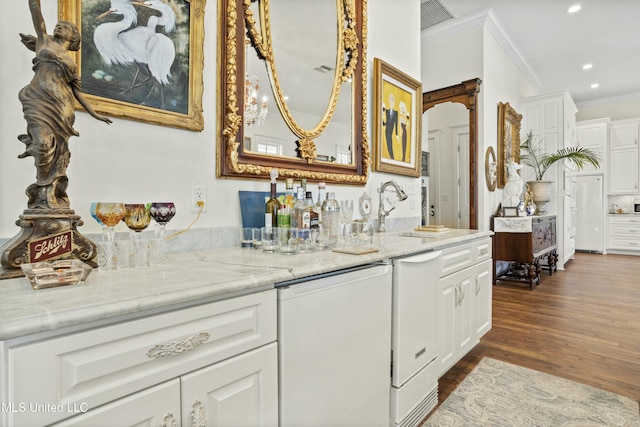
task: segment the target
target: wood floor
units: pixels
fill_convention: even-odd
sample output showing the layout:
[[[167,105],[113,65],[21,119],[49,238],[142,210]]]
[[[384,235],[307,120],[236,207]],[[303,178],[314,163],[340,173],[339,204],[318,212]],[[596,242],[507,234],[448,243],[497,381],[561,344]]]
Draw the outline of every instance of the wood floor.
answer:
[[[483,357],[489,357],[544,372],[640,400],[640,257],[579,253],[564,268],[550,277],[544,272],[539,286],[530,291],[527,284],[500,282],[493,289],[493,328],[471,352],[439,380],[440,403],[446,398]]]

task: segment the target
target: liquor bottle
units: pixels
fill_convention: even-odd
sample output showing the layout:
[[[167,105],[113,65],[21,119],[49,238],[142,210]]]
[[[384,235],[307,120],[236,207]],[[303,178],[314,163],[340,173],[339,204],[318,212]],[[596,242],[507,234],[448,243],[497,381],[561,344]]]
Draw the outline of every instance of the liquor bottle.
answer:
[[[337,240],[340,222],[340,210],[339,203],[335,199],[335,192],[329,192],[325,201],[322,203],[321,226],[327,230],[332,240]]]
[[[326,186],[325,182],[319,182],[318,185],[318,198],[314,205],[314,210],[318,215],[319,220],[319,224],[321,224],[322,220],[322,205],[326,198]]]
[[[309,215],[309,228],[314,229],[319,229],[320,227],[319,213],[314,209],[314,205],[312,197],[312,191],[306,191],[305,203],[306,207],[305,208]]]
[[[294,207],[296,201],[296,197],[294,193],[293,184],[293,180],[292,178],[288,178],[286,179],[285,200],[285,204],[291,209],[293,209],[293,205]]]
[[[266,203],[265,210],[265,227],[277,226],[277,211],[280,203],[277,199],[277,195],[276,188],[277,187],[276,180],[278,176],[278,171],[275,169],[271,169],[270,174],[271,179],[270,188],[270,197]]]
[[[281,203],[278,208],[277,215],[277,226],[281,228],[291,228],[291,210],[289,206],[285,203]]]
[[[305,205],[303,187],[299,186],[297,189],[297,199],[293,209],[292,222],[292,227],[299,228],[309,228],[310,224],[308,223],[310,218],[308,212],[305,216],[306,203]]]

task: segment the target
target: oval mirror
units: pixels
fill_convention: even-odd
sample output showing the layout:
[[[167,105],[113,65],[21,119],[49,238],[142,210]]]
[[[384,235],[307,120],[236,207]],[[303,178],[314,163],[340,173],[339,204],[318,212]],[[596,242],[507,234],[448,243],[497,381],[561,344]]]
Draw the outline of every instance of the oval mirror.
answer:
[[[220,16],[221,42],[219,48],[221,103],[219,115],[218,176],[268,178],[271,168],[278,168],[280,176],[352,184],[365,184],[368,172],[369,147],[366,135],[366,101],[364,97],[366,80],[364,16],[366,16],[366,2],[343,0],[314,3],[314,9],[291,0],[221,0]],[[230,19],[239,15],[244,18],[245,25],[237,25],[237,19]]]

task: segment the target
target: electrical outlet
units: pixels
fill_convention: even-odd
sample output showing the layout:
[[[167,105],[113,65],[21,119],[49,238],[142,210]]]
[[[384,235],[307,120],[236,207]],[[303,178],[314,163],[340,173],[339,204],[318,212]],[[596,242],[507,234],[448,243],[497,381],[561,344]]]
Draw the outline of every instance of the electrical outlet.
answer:
[[[200,211],[200,204],[204,204],[202,211],[205,212],[207,207],[206,202],[206,187],[202,186],[197,186],[193,188],[192,197],[192,212],[196,212]]]

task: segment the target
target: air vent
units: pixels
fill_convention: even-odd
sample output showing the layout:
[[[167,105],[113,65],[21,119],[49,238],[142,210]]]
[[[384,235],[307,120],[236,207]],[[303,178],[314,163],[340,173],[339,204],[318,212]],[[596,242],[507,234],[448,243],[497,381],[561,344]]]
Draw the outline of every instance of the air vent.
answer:
[[[423,0],[421,4],[421,29],[423,30],[437,24],[455,18],[444,5],[438,0]]]
[[[313,69],[321,73],[326,73],[333,70],[334,69],[330,67],[325,65],[321,65]]]

